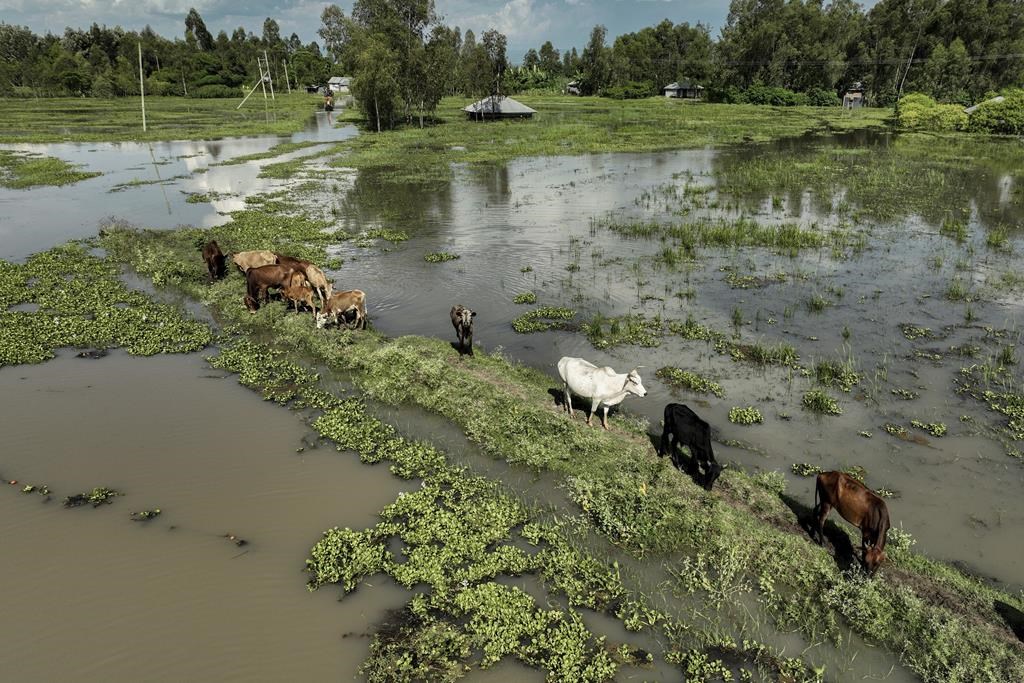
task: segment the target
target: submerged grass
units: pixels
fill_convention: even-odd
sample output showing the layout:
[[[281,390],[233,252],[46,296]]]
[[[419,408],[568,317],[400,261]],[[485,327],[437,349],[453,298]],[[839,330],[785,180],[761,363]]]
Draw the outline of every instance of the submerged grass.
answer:
[[[0,150],[0,186],[15,189],[22,189],[39,186],[61,186],[76,183],[82,180],[102,175],[100,172],[82,171],[76,166],[60,159],[12,150]]]
[[[618,101],[598,98],[542,95],[516,97],[539,112],[530,120],[468,121],[461,108],[470,102],[461,98],[445,98],[439,105],[434,124],[424,128],[408,127],[386,133],[361,135],[340,145],[337,165],[376,172],[382,180],[410,182],[443,182],[451,178],[452,164],[501,162],[519,157],[614,152],[639,152],[700,147],[704,145],[767,139],[844,128],[882,127],[888,114],[880,110],[865,110],[851,114],[835,108],[788,107],[780,108],[743,105],[691,104],[664,98]],[[348,109],[341,115],[354,123],[360,123],[357,112]]]

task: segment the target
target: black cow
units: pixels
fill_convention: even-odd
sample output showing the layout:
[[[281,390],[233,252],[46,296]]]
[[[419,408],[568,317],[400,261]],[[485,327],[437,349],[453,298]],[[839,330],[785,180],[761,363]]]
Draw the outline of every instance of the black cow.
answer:
[[[709,491],[721,473],[723,468],[715,459],[711,444],[709,425],[684,404],[670,403],[664,409],[664,428],[659,449],[659,456],[670,454],[674,465],[692,476],[696,482]],[[678,445],[688,446],[692,457],[686,462],[682,461],[678,452]]]

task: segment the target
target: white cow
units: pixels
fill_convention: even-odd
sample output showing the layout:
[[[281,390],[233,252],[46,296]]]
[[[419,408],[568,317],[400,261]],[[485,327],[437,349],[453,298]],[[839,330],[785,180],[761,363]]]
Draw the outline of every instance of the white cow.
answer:
[[[591,405],[586,424],[591,425],[591,417],[599,405],[603,405],[602,426],[608,430],[607,415],[609,407],[620,404],[629,393],[642,397],[647,393],[635,368],[626,374],[617,373],[610,367],[598,367],[583,359],[571,357],[562,357],[557,364],[559,374],[564,383],[565,395],[565,405],[570,417],[573,417],[571,393],[591,400]]]

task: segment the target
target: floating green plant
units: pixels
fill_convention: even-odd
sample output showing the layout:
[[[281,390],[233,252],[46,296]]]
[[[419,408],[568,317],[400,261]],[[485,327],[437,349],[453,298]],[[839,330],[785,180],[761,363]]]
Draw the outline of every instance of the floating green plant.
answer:
[[[840,415],[842,411],[837,401],[822,390],[818,389],[812,389],[804,393],[802,400],[802,404],[805,409],[815,413],[827,415]]]
[[[728,417],[729,421],[737,424],[748,425],[764,423],[763,416],[757,408],[752,406],[746,407],[732,407],[729,412]]]
[[[442,251],[443,252],[433,252],[424,255],[424,260],[429,263],[439,263],[459,259],[460,255],[454,253]]]
[[[514,297],[513,302],[517,304],[531,304],[536,303],[537,299],[536,294],[531,291],[525,292],[519,294]]]
[[[698,393],[707,394],[712,394],[720,398],[724,398],[725,394],[720,384],[693,372],[670,366],[666,366],[656,370],[656,376],[671,386],[685,388]]]

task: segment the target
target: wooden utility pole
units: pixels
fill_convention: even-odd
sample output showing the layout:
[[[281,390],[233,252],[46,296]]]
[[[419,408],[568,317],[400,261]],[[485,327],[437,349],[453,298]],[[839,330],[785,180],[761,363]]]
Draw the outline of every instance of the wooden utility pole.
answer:
[[[140,94],[141,98],[142,120],[143,130],[145,133],[147,129],[145,108],[144,89],[144,81],[142,57],[141,46],[141,40],[138,44],[138,57],[140,76]]]
[[[266,77],[270,84],[271,94],[271,99],[276,100],[276,98],[274,94],[273,83],[271,76],[271,72],[269,63],[269,59],[266,52],[268,51],[264,50],[264,62],[266,65]]]
[[[287,60],[281,60],[284,67],[286,79],[286,84],[289,95],[291,91],[290,86],[290,81],[288,73],[288,69]]]

